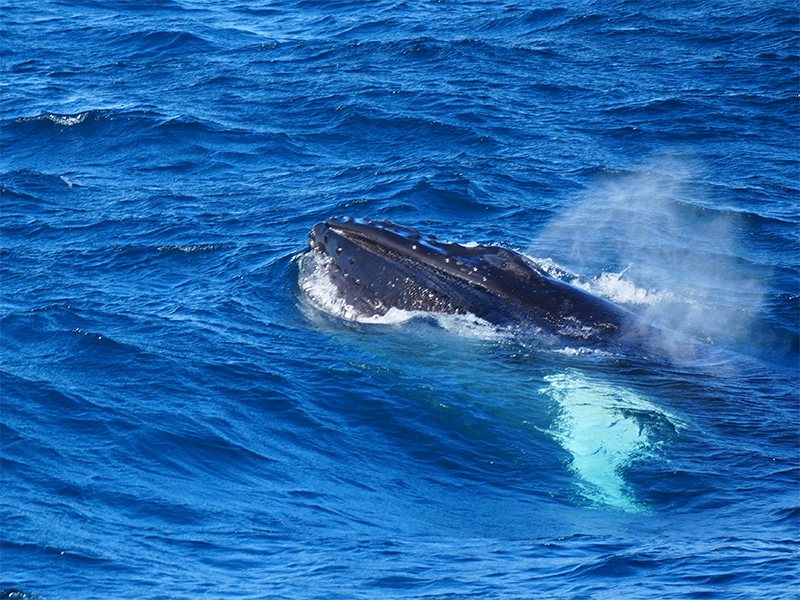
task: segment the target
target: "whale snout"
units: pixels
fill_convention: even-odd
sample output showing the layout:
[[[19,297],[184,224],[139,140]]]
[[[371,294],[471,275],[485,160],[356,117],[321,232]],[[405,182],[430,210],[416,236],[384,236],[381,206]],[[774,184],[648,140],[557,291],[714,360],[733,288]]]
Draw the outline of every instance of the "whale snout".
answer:
[[[312,229],[309,233],[309,246],[318,252],[324,254],[326,251],[328,240],[328,233],[329,229],[326,223],[319,223],[312,228]]]
[[[368,219],[361,227],[367,231],[366,235],[359,236],[356,228],[358,224],[353,218],[333,217],[326,221],[316,224],[309,233],[309,245],[317,252],[334,257],[338,257],[342,254],[344,246],[354,245],[360,247],[360,236],[369,239],[369,235],[375,228]]]

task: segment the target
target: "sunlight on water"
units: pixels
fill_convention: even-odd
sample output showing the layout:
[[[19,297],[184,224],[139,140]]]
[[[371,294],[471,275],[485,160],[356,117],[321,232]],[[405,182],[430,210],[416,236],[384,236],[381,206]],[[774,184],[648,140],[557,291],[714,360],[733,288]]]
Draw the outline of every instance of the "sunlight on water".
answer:
[[[680,421],[662,412],[648,400],[637,393],[616,387],[608,383],[594,381],[576,373],[564,373],[545,377],[549,385],[541,391],[558,403],[560,411],[550,433],[572,456],[571,468],[580,479],[581,494],[591,501],[633,512],[643,511],[644,507],[637,502],[625,479],[625,471],[638,459],[650,454],[664,442],[658,438],[658,432],[651,429],[640,415],[665,417],[675,428]]]

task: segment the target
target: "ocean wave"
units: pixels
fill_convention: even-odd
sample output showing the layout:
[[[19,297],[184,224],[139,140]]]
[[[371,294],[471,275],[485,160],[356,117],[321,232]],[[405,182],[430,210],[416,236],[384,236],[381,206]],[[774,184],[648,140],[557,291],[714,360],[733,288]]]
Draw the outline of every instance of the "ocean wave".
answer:
[[[46,126],[52,124],[56,130],[62,130],[81,125],[85,123],[90,124],[101,120],[107,117],[112,111],[107,110],[91,110],[72,114],[65,114],[45,113],[29,117],[21,117],[14,119],[13,123],[22,124],[30,123],[35,124],[40,123]]]
[[[162,246],[157,247],[157,251],[161,253],[166,252],[195,253],[198,252],[210,252],[232,248],[232,246],[225,244],[199,244],[197,245],[184,245]]]
[[[109,45],[116,51],[119,60],[130,60],[145,57],[157,58],[165,57],[171,60],[183,56],[215,51],[218,47],[210,41],[194,33],[183,31],[136,31],[111,40]]]
[[[70,114],[43,113],[35,116],[15,118],[12,122],[17,125],[26,125],[41,126],[44,131],[78,131],[88,133],[95,131],[97,126],[127,125],[141,129],[139,135],[144,135],[149,127],[171,129],[178,133],[189,133],[193,132],[206,133],[227,131],[221,124],[206,118],[186,114],[172,115],[150,110],[104,109],[97,109]]]

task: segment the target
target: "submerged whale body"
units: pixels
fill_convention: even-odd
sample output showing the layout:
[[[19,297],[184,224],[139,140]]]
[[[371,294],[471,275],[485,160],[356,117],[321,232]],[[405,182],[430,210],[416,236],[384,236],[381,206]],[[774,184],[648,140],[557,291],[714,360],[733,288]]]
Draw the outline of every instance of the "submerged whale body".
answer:
[[[630,312],[551,276],[530,260],[511,250],[495,246],[465,246],[455,243],[444,243],[415,229],[377,220],[336,217],[316,225],[309,234],[309,243],[316,253],[330,260],[329,277],[342,299],[357,313],[366,317],[384,315],[392,308],[455,314],[472,314],[494,324],[534,327],[556,335],[580,339],[585,342],[607,342],[641,333],[647,326]]]

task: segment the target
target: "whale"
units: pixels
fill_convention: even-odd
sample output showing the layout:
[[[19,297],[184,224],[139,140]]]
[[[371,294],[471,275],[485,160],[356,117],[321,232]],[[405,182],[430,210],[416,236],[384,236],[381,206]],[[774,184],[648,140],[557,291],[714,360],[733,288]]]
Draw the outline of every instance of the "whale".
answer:
[[[357,314],[364,317],[382,316],[392,309],[476,316],[496,326],[523,328],[577,340],[584,344],[607,344],[642,336],[653,328],[628,310],[550,275],[532,260],[513,250],[499,246],[445,242],[412,228],[387,221],[364,218],[334,217],[315,225],[310,232],[308,242],[315,257],[328,262],[328,276],[340,299]]]

